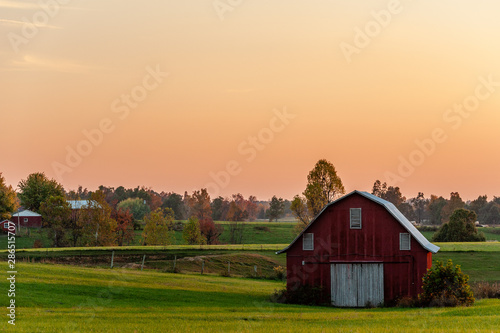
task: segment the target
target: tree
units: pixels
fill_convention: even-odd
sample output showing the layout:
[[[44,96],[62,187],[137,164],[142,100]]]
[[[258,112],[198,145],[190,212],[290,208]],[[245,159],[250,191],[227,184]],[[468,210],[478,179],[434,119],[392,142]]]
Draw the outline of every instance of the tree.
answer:
[[[176,193],[167,193],[163,200],[162,207],[163,208],[170,208],[174,211],[175,217],[176,220],[180,220],[184,219],[184,204],[181,195]]]
[[[50,196],[48,199],[41,203],[40,210],[42,217],[44,227],[48,228],[48,237],[52,242],[52,247],[63,247],[69,245],[69,241],[67,238],[67,231],[70,226],[72,210],[70,205],[63,196]]]
[[[211,205],[212,211],[212,219],[215,221],[226,221],[227,219],[227,214],[229,210],[229,205],[230,205],[229,201],[221,196],[218,197],[212,201]]]
[[[327,204],[346,192],[341,180],[338,176],[334,167],[331,163],[324,159],[320,159],[309,173],[307,177],[308,182],[305,191],[303,192],[304,198],[296,196],[292,202],[291,207],[292,212],[299,220],[299,228],[308,224],[312,216],[316,216],[323,208]]]
[[[211,218],[212,215],[212,211],[210,203],[210,197],[208,193],[206,188],[199,191],[194,191],[191,197],[188,197],[188,202],[190,209],[190,215],[196,216],[200,220]]]
[[[372,194],[379,197],[392,203],[399,209],[402,204],[406,202],[406,198],[402,194],[399,187],[388,186],[385,182],[381,184],[380,180],[375,180],[372,190]]]
[[[53,179],[48,179],[44,173],[32,173],[25,180],[21,180],[18,186],[20,190],[19,196],[22,206],[32,211],[39,212],[41,203],[45,201],[51,196],[58,197],[64,197],[65,194],[63,186]]]
[[[433,241],[440,242],[470,242],[485,241],[485,237],[481,232],[479,235],[475,223],[477,217],[476,213],[467,209],[459,208],[453,212],[448,223],[443,224],[439,230],[433,235]]]
[[[0,173],[0,220],[9,219],[14,211],[18,208],[17,196],[11,185],[7,186],[5,180],[1,172]]]
[[[104,193],[99,190],[91,194],[90,198],[86,207],[80,210],[79,225],[82,229],[82,234],[81,241],[83,245],[92,246],[113,246],[116,242],[116,234],[117,222],[111,218],[111,208],[106,201]]]
[[[133,216],[135,220],[143,220],[145,215],[149,214],[150,213],[150,209],[148,205],[146,204],[144,199],[136,198],[129,198],[123,201],[122,201],[117,205],[117,209],[124,211],[129,210],[130,212]]]
[[[206,240],[206,244],[211,245],[215,244],[219,244],[219,236],[223,233],[223,229],[222,225],[216,225],[211,218],[209,219],[199,220],[199,225],[201,234]]]
[[[249,196],[247,201],[246,204],[246,210],[248,213],[248,217],[249,221],[255,221],[257,217],[257,207],[258,209],[257,203],[257,199],[256,197],[251,195],[252,196]]]
[[[489,202],[480,210],[478,220],[482,223],[490,225],[491,224],[499,224],[500,222],[500,204],[494,201],[490,201],[492,202]]]
[[[447,222],[448,220],[451,216],[454,211],[465,206],[465,204],[461,198],[458,192],[451,192],[450,197],[446,204],[442,209],[441,214],[441,223]]]
[[[226,216],[228,221],[244,221],[248,216],[247,210],[243,211],[240,207],[235,201],[231,201],[229,205],[229,208]]]
[[[277,222],[280,217],[283,216],[285,207],[283,198],[279,198],[279,199],[275,196],[273,196],[270,203],[270,207],[268,211],[268,215],[269,221],[270,223],[273,219]]]
[[[425,199],[424,195],[422,192],[418,192],[418,193],[417,197],[410,199],[410,202],[413,206],[415,213],[417,221],[420,225],[424,219],[424,215],[426,206],[428,205],[429,200]]]
[[[202,236],[199,223],[197,218],[193,216],[193,217],[189,218],[188,222],[187,223],[184,227],[183,233],[183,237],[186,243],[190,245],[197,244],[205,244],[206,242],[205,238]]]
[[[304,194],[307,200],[307,206],[312,215],[315,216],[322,210],[324,206],[338,197],[345,193],[345,190],[341,180],[338,176],[334,167],[331,163],[324,159],[320,159],[309,173],[307,177],[308,181]]]
[[[487,199],[487,195],[483,195],[485,196],[478,196],[478,198],[472,201],[469,205],[468,209],[469,209],[473,211],[479,216],[481,209],[486,206],[488,202]]]
[[[431,224],[436,225],[437,225],[441,224],[442,216],[441,212],[442,212],[443,207],[447,204],[447,200],[441,196],[439,198],[435,195],[431,195],[431,197],[428,205],[431,216]]]
[[[142,234],[143,245],[167,245],[171,243],[171,239],[172,235],[169,230],[169,226],[173,225],[174,215],[173,210],[169,209],[166,215],[164,215],[164,211],[160,208],[159,208],[147,215],[144,219],[146,224]]]
[[[116,237],[118,246],[123,246],[124,242],[128,244],[134,239],[134,225],[133,223],[134,219],[132,215],[128,209],[124,211],[119,209],[113,209],[112,211],[111,218],[117,222],[116,231]]]

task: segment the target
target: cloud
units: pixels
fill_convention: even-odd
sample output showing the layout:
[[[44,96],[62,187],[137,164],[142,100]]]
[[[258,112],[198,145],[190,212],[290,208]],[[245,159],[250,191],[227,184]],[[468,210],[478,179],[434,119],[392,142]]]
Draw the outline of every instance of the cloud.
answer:
[[[0,17],[0,24],[4,25],[17,26],[23,25],[27,23],[27,22],[20,21],[16,20],[2,19]],[[37,27],[41,28],[60,29],[62,28],[57,26],[47,24],[43,24],[31,23],[33,24]]]
[[[42,71],[69,73],[86,73],[97,70],[105,70],[105,68],[70,61],[62,59],[48,59],[39,57],[32,55],[26,55],[21,58],[15,59],[11,59],[9,63],[5,63],[4,66],[0,67],[0,71],[21,71],[25,72]]]

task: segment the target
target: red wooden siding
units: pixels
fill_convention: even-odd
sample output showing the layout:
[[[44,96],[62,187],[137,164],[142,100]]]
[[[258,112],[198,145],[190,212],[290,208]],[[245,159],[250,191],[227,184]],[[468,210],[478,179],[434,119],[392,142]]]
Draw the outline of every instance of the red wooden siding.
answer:
[[[409,232],[381,205],[359,194],[355,193],[326,208],[323,212],[307,230],[306,233],[314,233],[314,251],[306,251],[302,249],[302,235],[287,251],[287,287],[292,288],[298,284],[308,284],[324,287],[326,293],[331,294],[331,275],[330,264],[335,263],[359,263],[380,262],[384,264],[384,291],[385,301],[389,302],[403,296],[415,296],[421,292],[422,278],[432,261],[432,254],[424,248],[411,236],[411,250],[400,250],[400,234]],[[362,229],[350,229],[350,208],[362,208]]]

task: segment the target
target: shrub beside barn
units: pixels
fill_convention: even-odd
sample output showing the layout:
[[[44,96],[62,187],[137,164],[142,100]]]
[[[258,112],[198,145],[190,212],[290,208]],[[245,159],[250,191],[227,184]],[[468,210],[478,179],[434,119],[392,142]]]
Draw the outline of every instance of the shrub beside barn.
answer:
[[[291,291],[302,286],[320,287],[322,291],[322,298],[330,300],[332,305],[342,307],[362,307],[381,304],[389,304],[403,297],[413,297],[422,292],[422,277],[432,265],[432,253],[436,253],[439,248],[427,240],[403,215],[393,204],[366,192],[354,191],[327,205],[296,238],[289,246],[277,253],[287,253],[287,289]]]

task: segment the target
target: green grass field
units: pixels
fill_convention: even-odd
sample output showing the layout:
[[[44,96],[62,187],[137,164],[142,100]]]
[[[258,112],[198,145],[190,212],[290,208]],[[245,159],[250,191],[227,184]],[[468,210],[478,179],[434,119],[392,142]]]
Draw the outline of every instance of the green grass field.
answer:
[[[378,332],[415,332],[419,331],[438,332],[448,331],[457,332],[496,332],[500,326],[500,300],[480,300],[472,308],[458,308],[404,309],[398,308],[344,309],[277,304],[269,302],[269,296],[274,290],[284,287],[283,282],[201,275],[161,273],[156,271],[120,270],[102,269],[26,263],[17,265],[18,277],[16,284],[16,327],[7,324],[7,317],[3,316],[2,331],[9,332],[251,332],[255,331],[270,332],[359,332],[363,331]],[[8,304],[7,293],[1,293],[0,304]],[[2,281],[0,285],[2,289],[7,290],[7,283]]]

